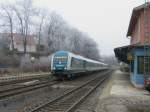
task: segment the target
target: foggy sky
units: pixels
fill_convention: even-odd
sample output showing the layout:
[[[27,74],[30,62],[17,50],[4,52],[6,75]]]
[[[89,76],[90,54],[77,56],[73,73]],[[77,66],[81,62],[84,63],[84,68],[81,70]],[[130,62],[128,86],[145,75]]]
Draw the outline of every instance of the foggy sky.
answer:
[[[129,39],[126,38],[126,35],[131,15],[132,11],[134,7],[144,3],[144,0],[34,0],[34,5],[42,7],[49,9],[49,11],[55,11],[63,17],[65,21],[80,30],[86,33],[98,43],[101,54],[105,55],[109,55],[114,54],[113,49],[117,47],[123,46],[129,44]],[[13,0],[8,0],[6,1],[11,1]],[[3,1],[7,2],[5,1],[7,0],[3,0]]]

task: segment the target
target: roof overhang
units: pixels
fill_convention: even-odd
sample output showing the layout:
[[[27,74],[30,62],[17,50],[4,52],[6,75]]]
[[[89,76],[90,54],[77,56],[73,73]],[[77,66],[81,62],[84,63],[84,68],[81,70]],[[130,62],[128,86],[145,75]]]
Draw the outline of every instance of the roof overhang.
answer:
[[[128,46],[119,47],[114,49],[115,55],[118,59],[118,60],[123,62],[129,64],[129,62],[130,62],[127,58],[128,53],[132,51],[130,50],[133,50],[133,48],[143,48],[143,45],[126,45]]]

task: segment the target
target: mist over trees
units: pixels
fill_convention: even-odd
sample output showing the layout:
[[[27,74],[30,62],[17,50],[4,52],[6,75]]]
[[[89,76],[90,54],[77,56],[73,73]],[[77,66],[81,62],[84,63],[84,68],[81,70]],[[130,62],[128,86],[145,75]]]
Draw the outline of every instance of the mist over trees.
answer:
[[[11,38],[12,43],[13,43],[14,39],[13,38],[13,33],[18,33],[22,36],[19,38],[23,38],[24,54],[28,53],[27,52],[26,43],[27,45],[27,36],[30,35],[36,35],[37,43],[37,52],[47,53],[51,54],[59,50],[66,50],[86,57],[89,58],[97,60],[100,58],[100,54],[97,43],[87,35],[87,34],[80,31],[72,26],[69,25],[60,15],[55,12],[54,11],[50,12],[48,10],[36,7],[33,6],[33,1],[31,0],[16,0],[16,4],[1,4],[0,9],[0,32],[3,33],[9,33]],[[12,51],[14,51],[14,45],[12,44]],[[43,48],[45,49],[41,49],[41,46],[45,47]],[[7,44],[2,44],[5,45]]]
[[[113,66],[118,66],[119,63],[117,59],[114,55],[109,55],[111,56],[102,56],[103,62],[105,62],[105,63],[110,65]]]

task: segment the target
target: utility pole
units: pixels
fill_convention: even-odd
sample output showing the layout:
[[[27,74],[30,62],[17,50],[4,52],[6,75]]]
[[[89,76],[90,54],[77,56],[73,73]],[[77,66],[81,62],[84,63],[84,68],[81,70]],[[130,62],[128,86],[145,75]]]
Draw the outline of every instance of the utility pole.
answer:
[[[144,80],[147,80],[147,78],[150,72],[150,30],[149,32],[150,25],[149,27],[150,23],[150,20],[149,22],[150,17],[149,19],[150,15],[149,0],[145,0],[144,9]]]

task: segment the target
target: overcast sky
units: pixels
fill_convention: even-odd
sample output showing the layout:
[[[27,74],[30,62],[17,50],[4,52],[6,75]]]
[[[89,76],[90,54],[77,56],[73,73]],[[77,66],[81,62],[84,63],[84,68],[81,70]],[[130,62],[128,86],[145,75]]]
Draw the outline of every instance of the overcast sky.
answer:
[[[91,38],[92,38],[98,43],[101,54],[109,55],[114,54],[113,50],[114,48],[129,44],[129,39],[126,38],[126,35],[131,15],[132,11],[134,7],[144,3],[144,0],[34,0],[34,5],[46,8],[51,11],[55,11],[63,17],[66,22],[67,22],[78,29],[89,34]],[[7,2],[5,1],[7,0],[2,0],[0,0],[1,1]],[[8,0],[7,1],[11,1],[13,0]]]

